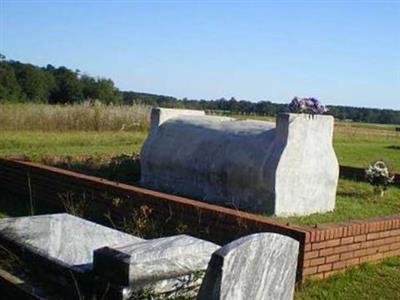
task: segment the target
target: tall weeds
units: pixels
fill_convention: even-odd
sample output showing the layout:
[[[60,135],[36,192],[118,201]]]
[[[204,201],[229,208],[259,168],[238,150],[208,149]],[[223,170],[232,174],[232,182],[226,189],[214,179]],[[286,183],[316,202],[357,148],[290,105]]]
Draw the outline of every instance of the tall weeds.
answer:
[[[148,123],[148,119],[149,107],[142,105],[106,105],[99,103],[82,103],[84,104],[62,105],[32,104],[0,104],[0,130],[29,130],[52,131],[68,131],[72,130],[95,131],[141,131],[146,130]]]

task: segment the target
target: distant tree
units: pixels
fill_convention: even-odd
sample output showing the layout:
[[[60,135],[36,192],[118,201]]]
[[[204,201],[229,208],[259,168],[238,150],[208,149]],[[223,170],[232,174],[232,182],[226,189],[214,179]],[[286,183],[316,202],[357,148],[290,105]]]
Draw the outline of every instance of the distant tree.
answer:
[[[0,64],[0,102],[12,102],[21,101],[23,97],[21,88],[18,83],[15,73],[14,69],[10,65],[3,61],[1,61]]]
[[[18,62],[14,62],[13,64],[17,79],[20,86],[25,97],[28,101],[35,102],[48,102],[49,97],[51,92],[55,87],[55,82],[53,76],[49,74],[44,70],[38,67],[28,64],[23,64]]]
[[[50,96],[49,101],[51,103],[72,103],[79,102],[83,101],[83,97],[82,86],[80,81],[76,73],[70,70],[65,67],[60,67],[52,71],[53,77],[54,75],[56,85]]]
[[[83,101],[87,99],[95,99],[104,103],[129,104],[137,103],[155,106],[209,110],[218,111],[224,114],[252,114],[274,116],[281,112],[287,111],[287,105],[263,100],[255,103],[245,100],[238,100],[232,97],[228,100],[222,98],[214,100],[178,99],[174,97],[129,91],[121,92],[117,89],[111,79],[101,78],[95,78],[85,74],[78,70],[73,71],[65,67],[55,67],[49,64],[43,68],[6,59],[4,55],[0,54],[0,102],[7,102],[25,101],[34,102],[63,103],[74,103]],[[383,123],[400,124],[400,111],[343,106],[329,106],[329,113],[338,119],[374,123]]]
[[[87,75],[82,75],[80,79],[81,84],[82,88],[83,97],[86,99],[94,99],[98,98],[97,87],[97,83],[95,79],[94,78]]]
[[[122,102],[122,96],[118,90],[114,85],[113,81],[109,79],[105,79],[101,78],[97,80],[97,98],[102,102],[108,104],[112,103],[117,104],[123,103]]]

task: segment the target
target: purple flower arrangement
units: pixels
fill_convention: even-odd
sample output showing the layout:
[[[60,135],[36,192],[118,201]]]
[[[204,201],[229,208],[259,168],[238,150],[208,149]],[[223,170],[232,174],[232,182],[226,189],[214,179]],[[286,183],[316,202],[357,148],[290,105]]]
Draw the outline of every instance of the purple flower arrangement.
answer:
[[[318,114],[323,114],[327,112],[328,110],[325,106],[320,103],[320,101],[315,98],[301,98],[295,97],[291,102],[289,105],[289,111],[293,113],[297,113]]]

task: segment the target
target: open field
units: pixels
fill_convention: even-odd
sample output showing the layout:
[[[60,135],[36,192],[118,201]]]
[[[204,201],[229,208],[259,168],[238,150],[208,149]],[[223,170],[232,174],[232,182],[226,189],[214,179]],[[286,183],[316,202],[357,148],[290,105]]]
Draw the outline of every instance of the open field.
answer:
[[[46,132],[40,131],[2,131],[0,134],[0,156],[21,156],[36,161],[40,161],[47,156],[53,156],[57,155],[77,157],[84,155],[89,155],[94,157],[103,156],[115,156],[124,153],[138,153],[147,134],[142,131],[133,132],[117,131],[116,132],[106,131],[99,132],[93,131]]]
[[[72,156],[87,155],[99,156],[100,155],[114,155],[138,153],[147,135],[147,131],[64,131],[60,132],[54,131],[32,131],[2,130],[0,134],[0,156],[19,156],[23,155],[32,160],[40,161],[42,157],[56,155]],[[337,132],[334,137],[334,147],[340,164],[344,165],[360,167],[365,167],[374,160],[384,159],[394,171],[400,172],[400,137],[360,134],[355,135],[351,133]]]
[[[0,156],[23,155],[32,160],[40,161],[43,156],[61,155],[68,156],[91,155],[95,156],[127,154],[138,153],[147,133],[149,107],[140,105],[124,106],[88,105],[89,104],[73,105],[13,104],[1,104],[0,109]],[[334,145],[340,164],[361,167],[365,167],[374,160],[383,159],[396,171],[400,172],[400,135],[393,130],[398,125],[388,125],[339,122],[335,128]],[[270,121],[274,121],[273,117],[235,115],[234,117],[243,118],[252,118]]]
[[[111,116],[122,111],[120,106],[104,106],[92,107],[85,105],[65,106],[23,105],[6,105],[0,106],[0,114],[2,118],[0,124],[0,156],[21,158],[73,169],[94,175],[116,180],[132,183],[139,178],[139,168],[137,160],[131,158],[139,152],[147,133],[147,120],[143,113],[147,108],[131,106],[126,109],[126,113],[123,118],[115,119],[107,117],[106,121],[95,121],[97,115],[92,112],[98,110],[101,116]],[[335,213],[317,214],[301,218],[294,218],[282,219],[286,222],[302,224],[311,224],[343,221],[356,218],[365,218],[390,214],[400,213],[400,191],[397,187],[390,189],[384,199],[377,199],[368,184],[341,179],[339,184],[337,198],[337,209]],[[334,145],[340,164],[361,167],[365,167],[371,162],[378,159],[384,159],[395,171],[400,172],[400,136],[392,135],[387,135],[387,130],[381,131],[374,129],[373,134],[350,126],[342,127],[337,126],[334,135]],[[142,125],[135,127],[127,127],[122,130],[118,128],[130,120]],[[88,130],[68,130],[83,122]],[[102,125],[96,130],[91,130],[96,123]],[[32,126],[36,130],[29,130],[23,129]],[[57,119],[57,115],[64,115],[61,119]],[[79,112],[80,106],[84,113]],[[92,117],[84,118],[85,114]],[[58,126],[49,126],[54,123]]]
[[[334,124],[338,127],[344,127],[350,129],[356,129],[360,128],[369,129],[374,129],[382,131],[382,130],[389,131],[395,131],[396,128],[400,127],[400,124],[380,124],[370,123],[356,122],[352,122],[336,120]],[[229,116],[241,119],[250,119],[266,121],[275,122],[275,117],[270,116],[248,115],[238,115],[234,114]]]
[[[49,109],[47,105],[29,107],[25,105],[4,107],[0,105],[0,156],[22,158],[77,170],[86,173],[132,184],[138,179],[139,169],[135,154],[139,153],[147,134],[147,116],[148,108],[144,108],[140,113],[136,113],[134,107],[127,109],[122,119],[112,117],[115,112],[121,112],[121,107],[87,107],[84,113],[80,112],[79,106],[71,107],[56,106],[54,110]],[[398,294],[400,287],[400,257],[388,259],[378,265],[366,264],[322,281],[307,281],[296,288],[295,300],[319,299],[399,299]],[[394,132],[395,125],[357,124],[340,123],[335,127],[334,145],[340,164],[361,167],[365,167],[372,161],[383,158],[396,172],[400,172],[400,136]],[[340,178],[337,195],[336,209],[334,213],[316,214],[304,217],[279,218],[282,222],[296,224],[312,224],[331,223],[400,213],[400,187],[391,187],[383,198],[376,196],[368,184]],[[0,190],[0,217],[30,215],[29,202]],[[50,212],[45,208],[35,207],[35,213]],[[255,117],[275,121],[270,117]],[[82,126],[85,130],[76,130]]]
[[[22,131],[26,130],[33,131],[55,131],[59,132],[72,131],[134,131],[146,131],[148,124],[149,107],[142,105],[127,105],[123,106],[117,105],[106,105],[98,103],[90,106],[88,102],[83,104],[65,105],[25,104],[0,104],[0,129],[5,131],[12,130]]]
[[[334,147],[340,164],[344,165],[360,167],[365,167],[373,161],[382,159],[395,171],[400,171],[400,147],[400,136],[391,136],[366,134],[360,133],[356,134],[349,132],[335,132],[334,137]]]

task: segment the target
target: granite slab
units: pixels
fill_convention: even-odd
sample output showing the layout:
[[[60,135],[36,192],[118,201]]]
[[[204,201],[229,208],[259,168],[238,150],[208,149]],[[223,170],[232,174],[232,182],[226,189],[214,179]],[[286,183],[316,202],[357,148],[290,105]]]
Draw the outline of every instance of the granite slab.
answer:
[[[199,300],[277,300],[293,300],[297,265],[299,248],[299,242],[289,237],[273,233],[260,233],[244,237],[234,241],[221,248],[213,254],[197,298]]]
[[[213,252],[221,247],[213,243],[186,235],[180,235],[143,241],[120,247],[107,247],[94,251],[94,273],[110,279],[111,282],[122,285],[128,285],[139,288],[143,287],[150,283],[166,279],[171,279],[205,270]]]

